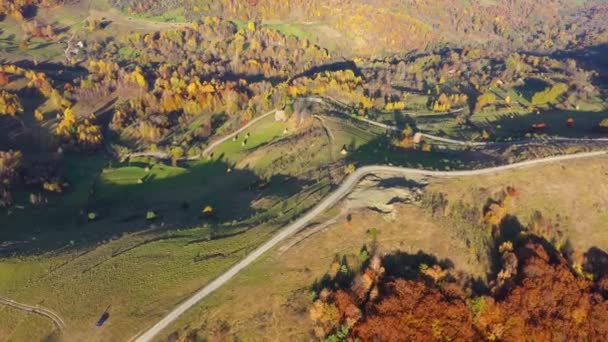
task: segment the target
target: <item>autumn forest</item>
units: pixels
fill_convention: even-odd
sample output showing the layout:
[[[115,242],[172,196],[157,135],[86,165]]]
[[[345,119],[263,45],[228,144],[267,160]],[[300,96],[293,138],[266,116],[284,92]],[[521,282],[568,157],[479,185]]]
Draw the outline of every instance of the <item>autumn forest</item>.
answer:
[[[608,236],[605,180],[608,125],[608,1],[362,0],[0,0],[0,341],[243,340],[394,341],[605,341],[608,335]],[[270,302],[251,301],[267,293]]]

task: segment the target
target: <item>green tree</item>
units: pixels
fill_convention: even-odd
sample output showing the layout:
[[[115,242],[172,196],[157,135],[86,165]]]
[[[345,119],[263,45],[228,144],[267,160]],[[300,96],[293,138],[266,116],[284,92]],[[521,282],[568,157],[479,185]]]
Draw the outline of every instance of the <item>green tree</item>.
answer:
[[[477,98],[477,101],[475,107],[475,111],[477,112],[483,110],[486,106],[494,104],[496,101],[496,95],[493,93],[488,92],[481,95]]]
[[[554,102],[569,89],[568,85],[564,83],[558,83],[546,88],[546,89],[535,94],[532,98],[532,105],[540,105]]]
[[[170,152],[172,164],[173,168],[177,166],[177,161],[184,156],[184,149],[181,147],[178,146],[176,147],[171,148]]]

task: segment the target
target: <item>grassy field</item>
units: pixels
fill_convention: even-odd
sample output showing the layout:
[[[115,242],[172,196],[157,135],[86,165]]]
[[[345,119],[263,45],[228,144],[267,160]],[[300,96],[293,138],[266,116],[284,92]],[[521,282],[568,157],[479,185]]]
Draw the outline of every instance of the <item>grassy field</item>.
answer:
[[[58,312],[68,324],[65,334],[66,340],[125,340],[152,321],[160,317],[175,304],[226,269],[268,238],[272,233],[324,197],[330,187],[329,178],[300,179],[289,174],[270,174],[263,180],[255,170],[262,170],[252,163],[251,169],[238,168],[219,160],[204,160],[185,163],[175,167],[144,158],[137,159],[124,164],[101,157],[69,157],[63,169],[70,184],[66,194],[49,197],[49,204],[43,208],[34,208],[27,204],[29,194],[26,190],[17,196],[16,203],[24,207],[2,214],[2,240],[12,242],[0,260],[0,293],[25,303],[39,303]],[[282,134],[284,124],[263,120],[251,129],[251,136],[246,148],[230,140],[217,149],[224,160],[236,163]],[[29,328],[36,320],[22,320],[17,326],[9,325],[15,336],[24,336],[35,340],[39,330]],[[109,305],[111,314],[107,327],[96,329],[93,323]],[[213,206],[213,215],[204,215],[201,210],[206,206]],[[148,212],[155,212],[155,220],[146,220]]]
[[[5,306],[0,306],[0,317],[3,317],[0,321],[0,341],[39,341],[48,340],[52,341],[54,337],[58,337],[59,333],[55,329],[52,322],[46,318],[38,315],[27,313]]]
[[[213,160],[222,160],[234,164],[244,158],[244,156],[265,144],[277,138],[289,135],[289,129],[288,124],[275,121],[273,117],[269,116],[259,122],[252,128],[240,134],[235,138],[225,142],[214,151]]]
[[[166,335],[180,329],[180,336],[185,337],[184,327],[198,328],[200,339],[210,338],[226,322],[229,327],[227,335],[229,339],[243,339],[251,341],[262,341],[307,340],[309,331],[312,327],[308,314],[311,285],[329,272],[332,264],[336,258],[346,257],[350,270],[356,272],[361,265],[360,252],[365,245],[369,249],[373,240],[368,231],[374,228],[378,230],[377,241],[381,254],[401,249],[415,255],[419,250],[432,251],[446,258],[454,258],[464,264],[467,259],[467,250],[463,243],[451,240],[443,233],[445,228],[424,216],[422,210],[414,207],[401,206],[396,217],[392,220],[372,211],[364,210],[353,215],[350,223],[343,217],[337,223],[284,251],[280,247],[269,253],[239,275],[225,287],[213,294],[196,308],[190,311],[167,331]]]
[[[370,210],[354,211],[349,222],[343,215],[334,224],[311,236],[304,238],[305,231],[292,239],[300,241],[289,249],[284,250],[290,241],[270,252],[184,316],[164,332],[163,339],[176,331],[181,339],[197,330],[196,336],[202,340],[220,335],[232,340],[266,341],[307,340],[312,326],[308,314],[311,286],[329,272],[332,262],[345,256],[350,270],[357,271],[360,264],[360,251],[365,246],[369,247],[373,239],[369,232],[376,228],[380,253],[391,253],[398,250],[408,255],[429,254],[440,260],[450,259],[456,271],[462,271],[484,279],[488,267],[484,260],[477,260],[477,254],[472,246],[468,246],[460,229],[463,223],[454,221],[449,215],[442,218],[432,217],[430,212],[413,205],[398,205],[397,214],[391,218]],[[450,211],[458,204],[470,205],[480,210],[488,199],[507,186],[514,186],[520,193],[510,212],[526,225],[533,211],[538,210],[567,230],[567,235],[574,247],[585,251],[594,246],[606,250],[608,246],[606,221],[608,187],[599,185],[607,182],[606,157],[505,172],[498,175],[432,181],[425,191],[441,192],[447,195]],[[476,234],[473,229],[483,229],[484,225],[468,225],[469,234]]]
[[[524,226],[528,225],[534,211],[538,211],[564,231],[575,248],[585,251],[593,246],[608,249],[608,234],[606,234],[608,218],[608,170],[607,158],[599,157],[591,160],[578,160],[565,163],[506,172],[493,176],[485,176],[480,179],[469,178],[440,180],[431,184],[427,190],[446,194],[449,203],[461,203],[475,204],[493,196],[507,186],[512,186],[520,193],[509,212],[518,217]]]
[[[159,318],[178,302],[223,271],[265,240],[279,228],[324,197],[343,172],[341,167],[336,174],[331,167],[346,162],[382,134],[361,124],[328,117],[325,128],[319,120],[312,118],[297,129],[292,123],[278,123],[270,119],[261,121],[250,129],[246,144],[242,144],[248,132],[219,146],[212,159],[180,163],[174,167],[149,158],[137,158],[125,163],[101,157],[69,157],[63,166],[65,175],[70,184],[65,194],[48,196],[49,204],[38,209],[28,204],[29,191],[17,194],[16,204],[23,207],[3,214],[2,240],[11,241],[0,262],[0,293],[26,303],[39,303],[59,313],[68,324],[64,336],[69,340],[123,340]],[[96,329],[93,323],[109,305],[111,314],[107,327]],[[12,330],[26,337],[33,321],[25,320]],[[208,205],[213,208],[213,216],[204,215],[201,210]],[[339,153],[345,144],[350,152],[346,156]],[[155,213],[153,221],[146,218],[149,212]]]

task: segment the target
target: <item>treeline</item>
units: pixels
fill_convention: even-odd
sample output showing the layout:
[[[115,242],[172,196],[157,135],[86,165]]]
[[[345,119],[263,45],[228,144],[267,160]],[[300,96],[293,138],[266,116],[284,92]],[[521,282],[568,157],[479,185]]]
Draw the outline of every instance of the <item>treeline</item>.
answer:
[[[500,105],[507,106],[513,105],[510,98],[496,99],[496,95],[488,93],[493,89],[511,89],[524,86],[528,79],[543,79],[548,85],[547,89],[539,92],[529,99],[533,106],[554,103],[561,95],[573,102],[582,101],[600,94],[593,82],[594,73],[580,68],[574,60],[557,60],[549,57],[466,48],[464,49],[444,49],[433,52],[397,55],[381,59],[359,59],[357,63],[366,80],[366,95],[374,99],[377,108],[382,108],[393,102],[406,101],[408,94],[428,96],[427,108],[439,112],[457,108],[469,107],[472,112],[483,110],[487,105],[497,105],[496,101],[500,99]]]
[[[22,155],[20,151],[0,151],[0,208],[6,207],[12,204],[12,191],[18,179],[18,175],[20,171]]]
[[[183,9],[183,14],[190,20],[198,19],[203,15],[214,15],[243,20],[261,19],[270,20],[324,21],[342,35],[341,46],[359,53],[390,51],[394,52],[425,48],[433,45],[453,42],[470,43],[482,41],[491,45],[520,49],[550,51],[567,48],[589,46],[608,39],[605,23],[608,6],[605,2],[596,1],[583,4],[566,0],[555,0],[540,2],[530,0],[513,2],[505,0],[489,2],[479,0],[454,2],[449,0],[415,1],[378,0],[366,1],[350,1],[290,0],[277,2],[272,0],[251,0],[247,1],[227,0],[155,1],[111,0],[115,6],[131,13],[146,13],[157,15],[169,10]],[[392,25],[378,25],[389,21]]]
[[[381,59],[356,59],[354,63],[335,68],[327,51],[305,40],[289,37],[251,21],[239,30],[232,22],[214,18],[208,18],[192,26],[177,30],[146,34],[130,34],[118,40],[97,41],[90,46],[93,58],[88,62],[89,76],[77,81],[67,97],[74,102],[89,101],[115,95],[120,97],[110,127],[119,135],[136,139],[146,144],[163,144],[166,137],[177,131],[188,131],[175,142],[188,150],[193,143],[204,141],[226,122],[239,125],[268,110],[286,108],[295,98],[311,95],[329,96],[351,104],[356,108],[355,114],[367,115],[373,111],[408,111],[412,95],[427,98],[424,110],[440,112],[462,109],[461,116],[465,122],[468,115],[491,108],[521,106],[516,101],[496,96],[493,91],[523,86],[527,80],[545,77],[549,89],[540,91],[530,100],[533,105],[555,104],[561,96],[574,102],[597,95],[598,91],[591,81],[594,74],[579,68],[573,60],[562,61],[540,56],[486,51],[479,49],[445,49],[434,52],[397,55]],[[196,129],[187,129],[195,121],[199,124]]]
[[[36,16],[38,7],[50,7],[63,4],[65,0],[0,0],[0,19],[4,19],[5,16],[9,16],[17,20],[21,21],[26,19],[30,19]]]
[[[532,340],[544,341],[565,340],[602,341],[608,334],[608,254],[597,249],[591,249],[580,259],[570,259],[555,249],[545,240],[533,234],[529,234],[515,241],[504,241],[497,249],[503,267],[492,282],[488,293],[478,294],[471,290],[469,280],[438,263],[409,265],[390,263],[400,256],[373,257],[365,269],[341,286],[318,289],[317,297],[309,311],[316,325],[314,333],[317,338],[327,340],[404,341],[487,340],[513,341]],[[333,267],[336,285],[345,274],[339,266]],[[395,268],[408,266],[410,271],[403,273]]]
[[[64,191],[66,184],[58,172],[58,165],[59,159],[50,156],[41,158],[26,158],[20,151],[12,150],[4,151],[0,150],[0,208],[5,208],[12,205],[15,191],[20,187],[27,186],[30,191],[30,204],[35,206],[40,205],[46,202],[46,197],[48,193],[60,193]]]
[[[3,142],[8,144],[9,148],[4,147],[0,151],[0,207],[11,206],[14,190],[20,185],[27,185],[32,192],[30,199],[31,204],[36,205],[42,204],[46,199],[41,192],[62,192],[65,186],[58,172],[57,166],[61,159],[62,151],[67,149],[93,151],[100,146],[103,138],[101,127],[95,123],[96,119],[89,116],[76,116],[72,109],[74,103],[68,99],[70,95],[70,84],[63,88],[56,86],[54,81],[45,73],[9,64],[0,64],[0,126],[3,130]],[[45,132],[49,132],[48,136],[35,136],[31,139],[43,139],[41,151],[33,152],[34,148],[32,142],[24,142],[23,137],[31,132]],[[28,102],[41,104],[38,108],[28,109],[32,112],[25,112],[24,107]],[[10,87],[13,82],[26,85],[21,88]],[[30,114],[34,119],[31,123],[23,117]]]
[[[198,128],[190,131],[178,143],[189,149],[192,142],[205,140],[227,120],[238,123],[244,123],[261,113],[287,104],[286,82],[293,77],[330,60],[328,52],[309,42],[265,28],[252,20],[240,30],[231,22],[209,17],[188,27],[149,34],[130,34],[118,40],[111,39],[95,42],[91,45],[90,54],[93,58],[88,62],[89,76],[77,81],[70,97],[75,101],[85,101],[113,94],[118,95],[119,99],[110,127],[120,135],[125,134],[148,143],[159,143],[171,132],[187,128],[195,119],[199,123]]]

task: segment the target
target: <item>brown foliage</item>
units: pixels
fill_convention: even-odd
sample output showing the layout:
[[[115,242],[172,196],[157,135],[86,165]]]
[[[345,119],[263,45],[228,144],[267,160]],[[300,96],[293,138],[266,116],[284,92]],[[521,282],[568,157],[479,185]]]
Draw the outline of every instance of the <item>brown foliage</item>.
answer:
[[[364,341],[415,341],[438,340],[472,340],[475,336],[475,332],[472,327],[472,315],[463,300],[448,298],[439,290],[419,280],[413,281],[398,279],[381,285],[379,300],[366,307],[366,318],[354,327],[352,334]]]
[[[315,320],[317,337],[323,338],[347,326],[350,337],[364,341],[442,341],[446,340],[555,341],[602,341],[608,334],[608,276],[604,276],[595,283],[576,274],[562,254],[551,247],[545,247],[547,240],[531,235],[515,247],[513,242],[508,241],[500,245],[499,251],[502,256],[502,270],[495,281],[495,292],[477,298],[467,297],[462,287],[455,282],[440,279],[447,277],[436,267],[424,268],[421,273],[436,275],[434,283],[422,276],[414,280],[382,278],[381,266],[373,264],[355,279],[348,290],[338,289],[334,292],[325,288],[310,313]],[[595,264],[601,277],[608,254],[598,250],[589,251],[586,260]]]
[[[498,339],[507,341],[533,340],[538,341],[575,340],[599,341],[608,336],[608,302],[599,294],[593,292],[592,282],[578,277],[571,271],[565,258],[557,253],[550,253],[541,244],[529,241],[516,251],[520,266],[520,272],[515,286],[510,289],[504,299],[498,300],[488,299],[476,322],[476,326],[486,339]]]

